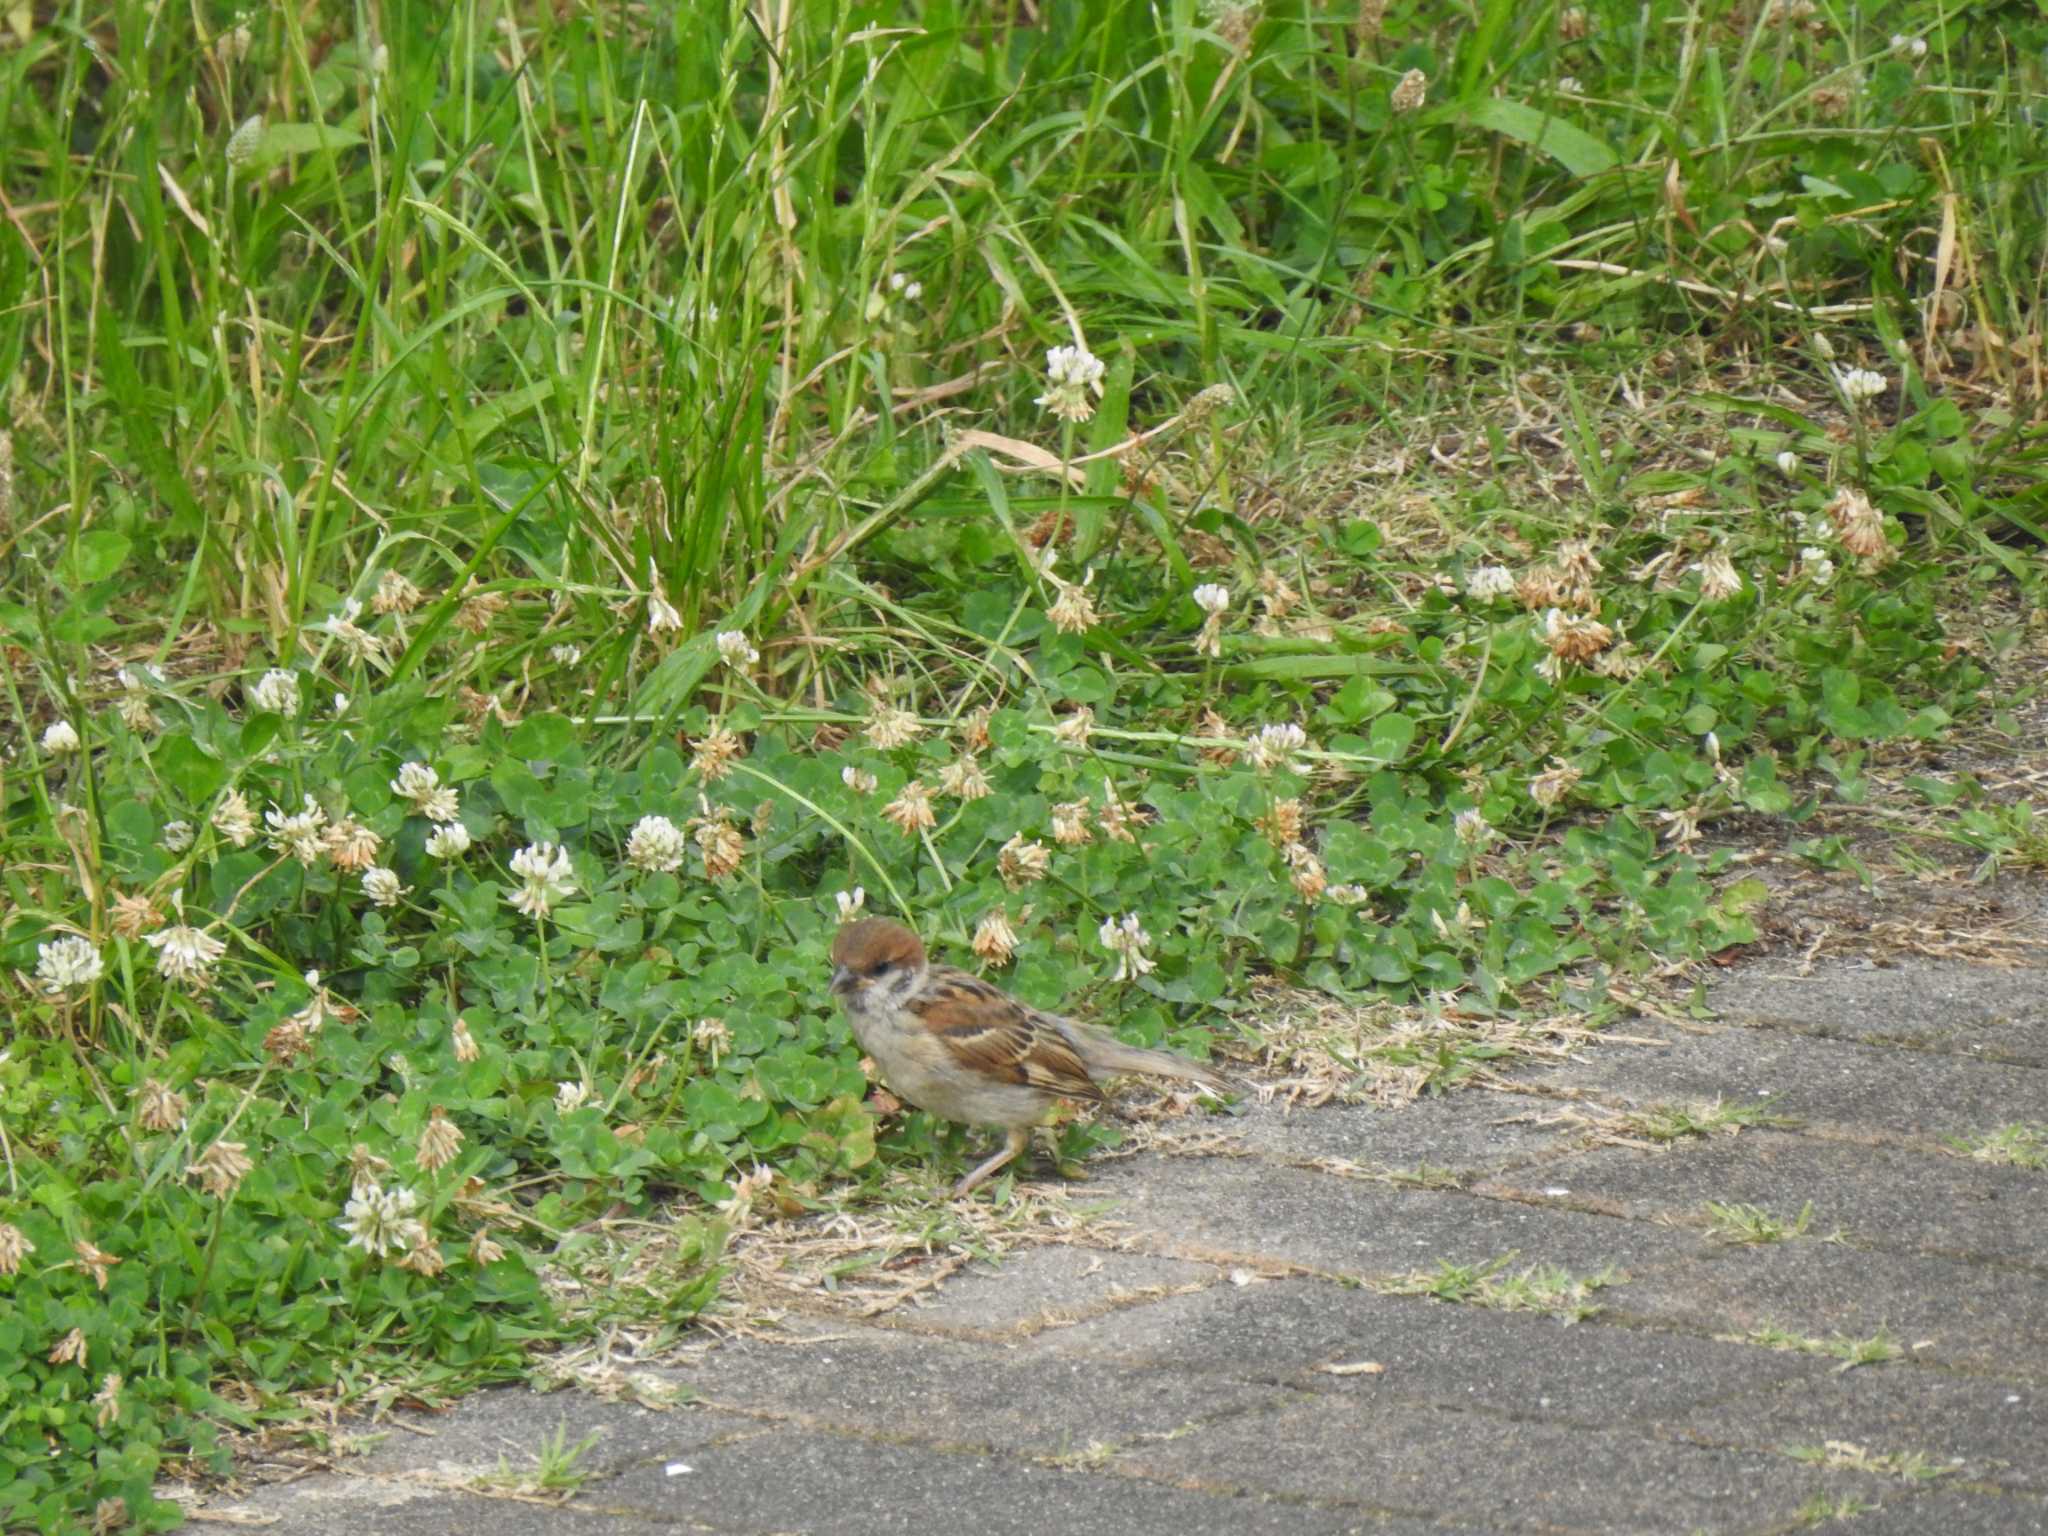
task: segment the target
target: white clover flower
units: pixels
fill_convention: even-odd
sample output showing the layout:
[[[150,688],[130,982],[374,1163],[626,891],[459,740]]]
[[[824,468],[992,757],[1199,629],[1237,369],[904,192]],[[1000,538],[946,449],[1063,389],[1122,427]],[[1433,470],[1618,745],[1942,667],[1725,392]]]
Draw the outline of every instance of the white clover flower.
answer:
[[[211,981],[213,969],[226,950],[225,943],[182,921],[145,935],[144,940],[157,951],[157,968],[167,979],[191,983],[202,989]]]
[[[760,653],[749,641],[745,633],[739,630],[725,630],[717,632],[715,644],[719,654],[724,664],[735,668],[752,665],[760,660]]]
[[[514,854],[510,862],[511,872],[522,879],[522,888],[508,896],[508,903],[526,915],[537,918],[546,915],[554,902],[574,894],[573,868],[567,851],[552,843],[540,842],[526,847]]]
[[[179,854],[188,850],[194,844],[196,833],[192,823],[185,820],[174,820],[163,827],[160,839],[161,846],[170,853]]]
[[[1928,51],[1928,44],[1925,38],[1912,37],[1902,34],[1893,34],[1888,43],[1892,51],[1902,53],[1915,60],[1923,59]]]
[[[1825,549],[1813,545],[1801,548],[1799,573],[1817,585],[1824,586],[1830,583],[1835,573],[1835,566]]]
[[[668,601],[657,584],[647,595],[647,620],[649,632],[656,635],[669,631],[679,631],[683,626],[683,620],[678,610]]]
[[[590,1092],[589,1086],[585,1081],[559,1081],[554,1102],[559,1114],[571,1113],[580,1108],[587,1102]]]
[[[339,1230],[350,1235],[347,1247],[360,1247],[371,1258],[380,1258],[390,1253],[407,1253],[427,1238],[425,1224],[411,1214],[418,1208],[418,1198],[411,1190],[395,1186],[387,1190],[374,1181],[364,1183],[345,1205],[343,1216],[335,1220]]]
[[[1283,766],[1296,773],[1309,771],[1309,766],[1292,756],[1308,746],[1308,738],[1301,726],[1291,723],[1265,725],[1247,742],[1246,753],[1258,771],[1267,773]]]
[[[269,831],[268,844],[273,851],[288,853],[304,866],[312,867],[326,851],[325,835],[327,822],[325,810],[309,795],[304,795],[302,807],[298,812],[287,813],[275,805],[266,811],[264,819]]]
[[[1575,96],[1583,94],[1583,87],[1581,81],[1573,76],[1566,75],[1558,77],[1555,89],[1561,94]]]
[[[1487,601],[1511,595],[1517,586],[1513,574],[1507,567],[1495,563],[1478,567],[1467,576],[1466,595],[1477,601]]]
[[[404,764],[389,785],[396,795],[411,802],[418,813],[438,822],[453,822],[459,817],[459,796],[453,787],[441,785],[436,770],[424,762],[412,761]]]
[[[843,923],[849,921],[860,914],[864,910],[865,896],[864,888],[856,886],[849,891],[841,891],[834,893],[834,897],[838,920]]]
[[[1882,375],[1871,370],[1855,367],[1834,369],[1835,384],[1852,408],[1858,408],[1882,394],[1889,385]]]
[[[1474,807],[1457,812],[1454,822],[1455,835],[1461,843],[1475,850],[1485,847],[1494,837],[1494,830],[1488,822],[1482,812]]]
[[[1798,455],[1790,450],[1779,451],[1775,458],[1776,467],[1785,478],[1790,479],[1796,476],[1800,468],[1800,461]]]
[[[384,641],[359,627],[357,622],[364,608],[360,599],[348,598],[336,613],[312,626],[314,630],[331,636],[338,641],[351,658],[358,662],[381,661],[384,654]]]
[[[682,867],[687,849],[685,833],[666,816],[648,815],[638,821],[630,833],[625,857],[628,864],[645,871],[672,872]]]
[[[394,907],[405,893],[396,872],[387,867],[373,866],[363,872],[361,884],[365,894],[373,905],[382,908]]]
[[[1204,584],[1196,587],[1192,594],[1193,601],[1206,615],[1217,616],[1227,610],[1231,601],[1231,593],[1229,587],[1219,584]]]
[[[408,761],[402,765],[389,787],[398,796],[410,801],[417,807],[439,787],[438,771],[421,761]]]
[[[1142,953],[1152,943],[1151,936],[1141,927],[1136,913],[1129,913],[1120,920],[1113,918],[1105,919],[1098,930],[1099,941],[1119,959],[1114,980],[1121,982],[1151,972],[1157,965]]]
[[[273,668],[266,671],[250,691],[250,700],[259,709],[288,716],[296,715],[300,707],[299,680],[296,673],[283,669]]]
[[[1714,550],[1690,568],[1700,576],[1700,600],[1711,603],[1721,602],[1740,594],[1743,588],[1743,580],[1724,551]]]
[[[1410,69],[1398,81],[1390,96],[1390,109],[1397,114],[1409,113],[1420,109],[1426,102],[1428,82],[1426,74],[1421,69]]]
[[[36,977],[47,993],[54,995],[91,984],[103,974],[104,964],[100,951],[88,938],[75,935],[68,935],[51,942],[39,945]]]
[[[908,303],[915,303],[919,301],[924,290],[920,281],[910,281],[902,286],[900,292],[903,299]],[[1921,50],[1924,51],[1924,43]]]
[[[1081,345],[1053,347],[1047,355],[1048,392],[1036,398],[1035,403],[1062,419],[1076,423],[1088,421],[1095,411],[1090,392],[1097,398],[1102,396],[1105,365]]]
[[[550,660],[556,664],[567,668],[576,666],[582,658],[582,650],[578,645],[564,643],[552,646],[548,653]]]
[[[230,789],[216,807],[211,818],[212,826],[238,848],[247,846],[253,839],[256,829],[255,815],[246,798],[238,789]]]
[[[425,841],[425,851],[432,857],[444,860],[458,857],[467,852],[472,845],[472,839],[465,825],[457,820],[437,826]]]
[[[161,685],[161,679],[154,669],[146,666],[132,668],[123,666],[117,670],[116,679],[123,692],[117,704],[117,713],[127,727],[138,734],[155,731],[160,723],[149,702],[148,689]]]
[[[65,720],[58,720],[50,725],[42,735],[40,743],[42,751],[47,755],[60,756],[77,751],[81,744],[80,736],[71,723]]]

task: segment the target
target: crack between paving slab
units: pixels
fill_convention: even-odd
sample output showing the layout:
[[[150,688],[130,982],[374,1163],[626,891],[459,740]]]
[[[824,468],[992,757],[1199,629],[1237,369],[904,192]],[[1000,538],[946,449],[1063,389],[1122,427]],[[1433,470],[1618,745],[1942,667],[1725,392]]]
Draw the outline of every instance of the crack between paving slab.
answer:
[[[1539,1209],[1556,1209],[1687,1233],[1711,1241],[1711,1236],[1687,1207],[1654,1207],[1644,1210],[1622,1200],[1590,1196],[1555,1195],[1490,1181],[1457,1191],[1464,1196]],[[2033,1277],[2048,1278],[2048,1263],[1945,1246],[1886,1243],[1844,1229],[1819,1237],[1789,1237],[1774,1243],[1716,1245],[1731,1251],[1746,1247],[1759,1248],[1818,1242],[1854,1251],[1908,1258],[1930,1258],[1963,1263]]]
[[[2048,1061],[1997,1054],[1997,1048],[1963,1050],[1935,1042],[1901,1038],[1854,1036],[1792,1020],[1760,1016],[1728,1018],[1727,1028],[1861,1046],[1869,1049],[1900,1051],[1910,1054],[2048,1071]],[[1986,1027],[1999,1027],[2004,1021],[1987,1021]]]
[[[1787,1117],[1757,1128],[1821,1143],[1900,1150],[1948,1161],[1967,1161],[1939,1141],[1859,1124],[1804,1117]],[[1493,1091],[1556,1102],[1589,1104],[1620,1116],[1664,1103],[1667,1099],[1632,1100],[1612,1091],[1601,1088],[1517,1083]],[[1548,1156],[1561,1157],[1587,1147],[1563,1148]],[[1595,1141],[1589,1146],[1613,1145]]]

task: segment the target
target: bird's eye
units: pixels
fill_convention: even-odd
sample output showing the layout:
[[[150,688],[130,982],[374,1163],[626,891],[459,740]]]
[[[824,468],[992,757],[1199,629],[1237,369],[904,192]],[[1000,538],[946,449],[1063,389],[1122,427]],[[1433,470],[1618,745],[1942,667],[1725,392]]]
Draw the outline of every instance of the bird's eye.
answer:
[[[888,974],[894,967],[894,963],[884,960],[876,963],[872,968],[872,974],[878,977]]]

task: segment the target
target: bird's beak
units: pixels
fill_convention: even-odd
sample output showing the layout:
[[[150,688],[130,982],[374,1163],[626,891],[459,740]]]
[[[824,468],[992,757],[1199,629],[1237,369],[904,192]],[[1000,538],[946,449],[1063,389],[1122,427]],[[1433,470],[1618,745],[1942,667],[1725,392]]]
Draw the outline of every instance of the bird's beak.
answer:
[[[842,996],[851,990],[854,984],[854,975],[846,966],[834,966],[830,987],[833,994]]]

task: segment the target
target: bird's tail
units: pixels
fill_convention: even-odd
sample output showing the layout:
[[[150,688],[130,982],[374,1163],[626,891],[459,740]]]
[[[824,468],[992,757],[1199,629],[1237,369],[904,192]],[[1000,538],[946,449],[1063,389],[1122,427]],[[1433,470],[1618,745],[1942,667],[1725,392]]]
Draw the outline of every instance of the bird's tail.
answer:
[[[1102,1030],[1060,1017],[1056,1022],[1060,1032],[1079,1057],[1091,1076],[1099,1077],[1120,1074],[1142,1074],[1188,1080],[1219,1094],[1228,1091],[1229,1082],[1204,1064],[1170,1051],[1131,1046]]]

